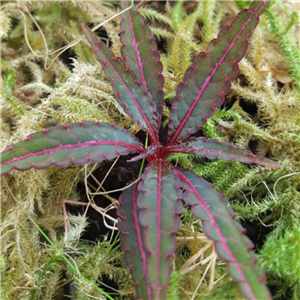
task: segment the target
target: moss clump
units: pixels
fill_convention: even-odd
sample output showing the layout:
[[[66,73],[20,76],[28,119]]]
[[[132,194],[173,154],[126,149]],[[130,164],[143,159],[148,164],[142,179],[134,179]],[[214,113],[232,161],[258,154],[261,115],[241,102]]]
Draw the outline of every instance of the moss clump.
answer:
[[[214,183],[220,192],[225,192],[243,223],[263,232],[256,242],[260,260],[268,275],[268,283],[276,299],[298,299],[300,287],[299,250],[300,206],[300,137],[299,56],[297,41],[300,25],[295,13],[300,10],[298,2],[275,2],[262,19],[251,39],[247,57],[240,62],[240,75],[234,83],[223,107],[202,129],[206,135],[249,148],[256,153],[278,160],[284,168],[277,170],[248,166],[233,162],[215,161],[211,162],[180,154],[169,157],[173,161],[202,175]],[[90,48],[84,40],[72,44],[81,37],[80,23],[84,23],[93,28],[118,12],[117,1],[35,1],[9,2],[1,4],[1,69],[1,141],[4,148],[47,126],[85,120],[112,122],[126,127],[135,134],[138,130],[115,101],[112,90]],[[107,235],[92,243],[82,240],[81,236],[93,228],[85,214],[69,215],[69,231],[65,235],[62,200],[81,200],[78,190],[78,183],[85,185],[87,197],[93,202],[92,183],[100,183],[106,178],[94,178],[92,171],[100,166],[89,165],[84,167],[72,166],[66,169],[29,170],[23,173],[15,171],[1,178],[2,197],[1,206],[2,237],[1,273],[2,282],[1,295],[3,299],[63,299],[63,294],[72,295],[74,299],[105,298],[135,299],[134,288],[120,251],[111,236]],[[176,3],[141,5],[140,9],[159,44],[165,79],[165,100],[164,115],[168,118],[168,105],[174,94],[176,85],[181,81],[184,71],[199,51],[204,50],[208,42],[215,37],[222,26],[229,22],[247,1],[226,2],[218,1],[180,1]],[[240,299],[234,284],[228,280],[224,266],[216,257],[211,245],[201,232],[201,223],[194,220],[189,209],[184,209],[182,227],[178,233],[178,250],[174,259],[169,299]],[[118,15],[114,20],[106,23],[96,31],[101,39],[107,41],[115,53],[120,53]],[[57,50],[70,44],[68,50],[56,58]],[[116,200],[110,195],[106,195],[112,206],[116,206]],[[118,285],[108,288],[110,282]]]

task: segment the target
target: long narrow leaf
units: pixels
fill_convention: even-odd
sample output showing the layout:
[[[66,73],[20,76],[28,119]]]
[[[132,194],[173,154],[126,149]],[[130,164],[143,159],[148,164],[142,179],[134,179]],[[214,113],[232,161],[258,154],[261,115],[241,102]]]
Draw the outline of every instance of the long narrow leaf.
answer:
[[[121,234],[121,244],[125,252],[125,258],[128,265],[131,270],[133,279],[136,285],[137,293],[140,299],[146,300],[159,299],[161,300],[166,299],[166,291],[169,283],[170,269],[170,256],[174,253],[176,240],[175,233],[179,228],[180,224],[180,219],[179,215],[182,210],[182,202],[178,197],[178,192],[176,188],[177,183],[174,179],[174,174],[171,173],[168,166],[159,161],[147,167],[142,175],[138,186],[125,191],[120,200],[120,206],[118,211],[119,217],[119,227]]]
[[[218,193],[210,183],[192,173],[185,171],[176,171],[181,181],[181,186],[183,190],[183,199],[187,204],[191,206],[195,217],[202,221],[202,230],[215,244],[215,248],[218,254],[227,264],[228,270],[232,278],[238,285],[245,299],[254,300],[264,299],[265,300],[272,299],[269,291],[265,284],[265,277],[264,273],[257,263],[257,259],[251,250],[253,247],[252,243],[245,235],[244,230],[238,222],[234,218],[234,214],[227,199],[222,195]]]
[[[116,99],[126,112],[140,127],[146,131],[148,131],[153,142],[158,142],[158,128],[159,117],[157,112],[155,103],[153,102],[151,94],[146,90],[144,88],[133,71],[126,66],[122,59],[116,57],[110,49],[103,42],[99,41],[96,35],[86,26],[82,24],[83,33],[92,47],[96,56],[102,65],[107,78],[109,79],[115,93]]]
[[[182,143],[180,145],[168,147],[168,149],[171,153],[173,152],[190,153],[201,157],[205,157],[209,159],[220,159],[228,161],[236,161],[248,164],[255,164],[275,168],[280,168],[281,166],[276,162],[262,156],[256,155],[246,149],[240,148],[228,143],[221,142],[216,139],[213,139],[202,137]]]
[[[249,9],[243,10],[237,15],[232,24],[223,28],[216,39],[212,40],[207,47],[206,52],[202,52],[198,54],[193,63],[186,71],[183,82],[179,84],[176,92],[176,96],[173,100],[170,112],[170,120],[168,138],[168,145],[172,145],[177,141],[185,139],[195,132],[206,123],[206,120],[214,114],[216,108],[220,106],[224,101],[225,95],[229,92],[231,84],[230,82],[236,78],[239,72],[238,63],[245,55],[248,45],[248,39],[251,35],[258,22],[260,14],[265,10],[270,1],[254,1]]]
[[[121,26],[122,31],[120,36],[122,44],[121,53],[126,65],[134,71],[142,85],[144,89],[149,91],[152,96],[152,100],[155,102],[160,118],[162,114],[164,94],[163,90],[164,80],[162,73],[163,66],[160,60],[160,55],[157,50],[157,46],[150,30],[135,6],[121,14],[122,19]],[[123,0],[120,3],[122,9],[128,8],[132,2]],[[158,127],[159,128],[161,120],[159,120]]]
[[[119,218],[118,223],[118,228],[120,232],[120,241],[122,249],[124,253],[125,260],[131,272],[133,281],[137,288],[137,294],[139,299],[150,299],[152,292],[149,284],[149,280],[147,272],[148,267],[146,257],[147,255],[142,236],[142,228],[138,220],[141,211],[137,204],[137,190],[138,182],[136,184],[124,190],[119,199],[118,214]]]
[[[28,136],[26,140],[13,145],[2,152],[1,157],[1,175],[15,169],[24,171],[30,168],[42,169],[53,165],[60,168],[66,167],[73,163],[81,165],[90,162],[99,162],[105,159],[109,160],[121,155],[126,155],[130,153],[140,152],[144,151],[143,145],[134,136],[124,129],[109,123],[97,123],[86,121],[80,123],[74,123],[52,127],[40,132]]]

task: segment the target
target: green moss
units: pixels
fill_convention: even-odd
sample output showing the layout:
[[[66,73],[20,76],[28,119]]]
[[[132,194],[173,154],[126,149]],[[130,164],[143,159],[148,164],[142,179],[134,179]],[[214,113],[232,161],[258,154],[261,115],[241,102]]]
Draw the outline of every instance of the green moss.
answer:
[[[270,26],[272,34],[274,34],[277,40],[280,47],[281,48],[288,63],[291,75],[294,80],[294,85],[296,90],[300,95],[300,71],[299,67],[300,63],[300,51],[297,43],[289,33],[289,31],[294,24],[295,24],[298,19],[298,14],[295,12],[291,12],[291,15],[289,17],[290,21],[285,28],[282,24],[281,20],[277,18],[272,10],[267,9],[266,13]]]
[[[214,288],[210,293],[205,293],[198,298],[200,300],[200,299],[209,300],[217,300],[221,299],[228,300],[241,300],[243,299],[240,295],[235,287],[235,283],[230,280],[227,278],[223,280],[221,284],[217,284]]]
[[[268,10],[251,39],[247,56],[240,64],[241,73],[226,100],[226,110],[218,110],[203,128],[203,133],[208,137],[217,138],[245,148],[254,144],[253,150],[257,153],[279,161],[284,168],[277,170],[244,165],[235,162],[215,161],[210,162],[188,155],[178,154],[171,156],[170,160],[211,180],[219,191],[226,194],[240,218],[271,228],[259,253],[261,263],[267,272],[268,282],[274,289],[275,297],[285,299],[297,299],[299,292],[299,263],[300,194],[300,144],[299,51],[295,45],[299,30],[292,3],[278,3]],[[53,125],[84,120],[107,121],[122,125],[135,132],[137,128],[124,113],[115,100],[112,90],[90,48],[84,40],[74,45],[58,59],[55,51],[81,37],[80,23],[96,25],[106,20],[116,12],[115,2],[106,1],[64,1],[59,3],[50,1],[27,1],[18,6],[13,2],[7,2],[1,6],[2,97],[1,136],[3,148],[37,130]],[[93,284],[105,276],[119,283],[121,299],[134,299],[134,288],[120,250],[114,250],[111,241],[105,240],[91,245],[79,240],[83,230],[88,230],[86,216],[69,216],[70,228],[68,237],[63,236],[64,217],[61,205],[64,199],[80,200],[76,188],[77,183],[88,179],[88,175],[94,166],[90,165],[85,167],[74,166],[59,170],[52,168],[43,171],[13,172],[2,177],[1,220],[2,224],[1,295],[2,299],[62,299],[64,280],[62,273],[66,274],[74,289],[74,299],[87,299],[88,295],[104,299],[103,294]],[[164,67],[166,101],[173,99],[176,85],[183,77],[183,72],[200,50],[204,50],[209,40],[216,36],[218,30],[234,16],[238,9],[234,2],[212,1],[199,1],[191,13],[185,12],[181,1],[172,7],[167,6],[164,13],[147,6],[140,9],[151,28],[156,39],[163,43],[165,51],[161,56]],[[180,268],[188,259],[201,250],[208,242],[201,233],[201,223],[193,218],[191,211],[185,207],[182,217],[182,226],[178,233],[178,250],[174,258],[169,294],[170,299],[190,299],[194,293],[196,299],[240,299],[235,285],[226,277],[222,277],[227,271],[219,261],[204,277],[203,285],[195,292],[207,265],[200,265],[185,274]],[[106,23],[97,32],[103,40],[108,40],[115,53],[120,53],[119,28],[115,25],[116,20]],[[54,245],[43,237],[28,215],[42,228]],[[212,272],[216,282],[212,291],[207,291]],[[247,1],[235,1],[238,6],[248,6]],[[210,247],[201,259],[206,258],[212,252]],[[247,111],[247,106],[255,106],[255,112]],[[168,110],[166,105],[163,112],[168,119]],[[281,82],[283,76],[289,80]]]
[[[263,248],[260,252],[261,258],[260,262],[266,272],[270,275],[272,282],[284,282],[284,284],[276,286],[276,291],[275,298],[284,297],[288,298],[288,294],[293,299],[299,299],[300,293],[300,242],[299,238],[300,234],[300,230],[299,223],[294,223],[292,228],[289,221],[282,220],[282,224],[278,225],[274,230],[272,234],[268,236]],[[299,192],[297,197],[300,197]],[[281,226],[286,223],[286,226]]]

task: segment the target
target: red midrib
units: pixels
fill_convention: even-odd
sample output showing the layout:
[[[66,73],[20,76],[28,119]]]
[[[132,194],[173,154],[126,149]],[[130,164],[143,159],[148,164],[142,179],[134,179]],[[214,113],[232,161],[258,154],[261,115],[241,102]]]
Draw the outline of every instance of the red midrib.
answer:
[[[157,244],[156,263],[156,286],[159,287],[160,285],[160,277],[159,279],[160,273],[160,269],[161,251],[161,232],[162,234],[161,227],[161,200],[162,202],[161,196],[161,192],[162,184],[161,180],[162,174],[162,163],[160,160],[158,163],[158,178],[157,197]]]
[[[198,193],[193,184],[179,171],[175,169],[175,170],[179,176],[191,189],[193,194],[194,194],[201,204],[202,209],[205,209],[206,213],[209,215],[211,222],[212,225],[220,237],[221,243],[226,252],[230,255],[231,259],[231,261],[230,262],[234,264],[241,277],[241,282],[245,283],[246,287],[251,299],[256,299],[256,298],[249,284],[248,283],[247,278],[245,277],[240,265],[236,260],[230,249],[226,243],[226,239],[222,237],[224,236],[223,235],[216,222],[214,216],[210,210],[205,202]]]
[[[236,154],[228,152],[206,148],[198,148],[194,147],[190,148],[186,148],[182,147],[184,148],[175,148],[168,152],[172,153],[176,152],[183,153],[188,153],[192,152],[192,154],[199,151],[200,152],[204,152],[213,153],[222,154],[230,156],[239,157],[243,158],[250,159],[254,162],[256,160],[255,157],[249,157],[245,155],[240,154]]]
[[[210,74],[207,78],[199,91],[199,92],[184,118],[181,122],[178,128],[175,132],[172,138],[168,143],[167,145],[169,146],[173,144],[185,125],[187,121],[198,102],[204,91],[208,85],[216,71],[234,45],[235,42],[239,37],[241,33],[252,18],[252,17],[263,3],[260,3],[244,23],[242,27],[236,36],[233,40],[229,45],[227,49],[224,53],[220,60],[215,66],[212,70]]]
[[[140,230],[140,225],[138,219],[138,215],[136,201],[137,201],[136,192],[139,182],[135,184],[133,192],[133,196],[132,200],[133,206],[133,216],[136,233],[138,245],[141,256],[142,262],[143,273],[145,277],[145,281],[147,282],[146,287],[147,285],[147,293],[150,300],[151,298],[151,291],[147,270],[148,272],[146,254],[143,247],[143,245],[142,238]]]
[[[131,144],[124,142],[104,141],[97,141],[93,142],[87,142],[74,145],[66,145],[37,152],[28,154],[20,157],[14,158],[8,161],[1,164],[1,166],[3,166],[17,161],[21,161],[30,157],[33,157],[46,154],[49,153],[53,153],[61,150],[70,149],[80,148],[90,146],[111,145],[122,146],[133,149],[138,151],[138,150],[142,151],[144,150],[142,147]],[[28,149],[24,149],[22,150],[26,150]]]
[[[129,11],[127,11],[129,21],[130,25],[130,30],[132,38],[132,40],[136,56],[139,70],[140,72],[142,83],[145,89],[147,89],[147,83],[145,79],[142,64],[140,54],[138,50],[138,44],[136,40],[135,33],[134,35],[134,30],[132,25],[131,16]]]
[[[141,78],[142,84],[145,90],[148,91],[147,84],[144,74],[143,66],[139,50],[138,49],[138,42],[137,42],[133,27],[131,17],[129,9],[127,12],[128,18],[130,25],[129,25],[133,43],[134,49],[136,56],[138,66]],[[150,134],[153,138],[153,142],[157,144],[158,140],[157,136],[154,132],[150,124],[147,123],[148,126],[151,132]]]
[[[150,136],[152,137],[153,141],[157,141],[157,139],[154,132],[152,127],[148,119],[143,111],[140,106],[136,99],[122,79],[122,78],[112,64],[108,58],[107,63],[108,61],[110,65],[116,75],[121,82],[127,92],[131,97],[133,101],[138,109],[147,125],[149,132]],[[100,51],[103,57],[106,57],[100,47],[96,48]]]

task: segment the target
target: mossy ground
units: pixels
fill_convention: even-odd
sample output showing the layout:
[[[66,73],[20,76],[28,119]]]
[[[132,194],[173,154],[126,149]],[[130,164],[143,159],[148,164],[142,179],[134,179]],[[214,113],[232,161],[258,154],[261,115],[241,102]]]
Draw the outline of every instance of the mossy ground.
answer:
[[[249,148],[255,153],[277,160],[284,168],[277,170],[244,165],[235,162],[209,161],[186,155],[171,156],[172,161],[192,170],[213,182],[220,192],[225,192],[256,246],[260,262],[267,273],[268,283],[275,299],[300,299],[300,134],[299,17],[299,2],[277,1],[266,13],[252,37],[246,58],[240,64],[241,72],[223,106],[199,133]],[[126,163],[126,159],[120,158],[117,162],[62,169],[51,168],[40,171],[14,172],[1,178],[1,272],[2,278],[1,295],[2,299],[106,299],[135,299],[133,286],[119,247],[114,221],[116,217],[114,211],[120,191],[108,194],[103,192],[121,188],[129,181],[137,178],[140,165]],[[2,148],[23,139],[29,134],[53,125],[86,120],[111,122],[125,127],[143,139],[143,133],[130,120],[115,101],[112,90],[86,41],[82,40],[55,58],[55,51],[81,37],[80,23],[84,23],[93,28],[118,12],[117,1],[42,1],[2,1],[1,6],[1,136]],[[164,68],[165,84],[165,120],[168,116],[168,107],[186,68],[198,52],[204,50],[208,42],[217,35],[220,28],[231,21],[234,16],[248,1],[225,2],[221,1],[151,2],[145,1],[140,4],[140,10],[150,26],[158,43]],[[223,263],[217,259],[211,244],[201,232],[201,224],[193,218],[189,210],[185,208],[182,218],[182,226],[178,233],[178,247],[173,263],[169,299],[241,299],[235,285],[229,280]],[[113,20],[104,24],[97,32],[100,38],[108,43],[116,54],[120,54],[119,27],[120,18],[116,16]],[[67,205],[69,227],[66,232],[62,204],[65,199],[76,201],[86,201],[97,207],[97,211],[80,206]]]

